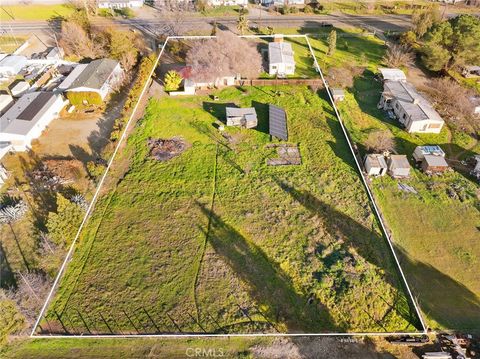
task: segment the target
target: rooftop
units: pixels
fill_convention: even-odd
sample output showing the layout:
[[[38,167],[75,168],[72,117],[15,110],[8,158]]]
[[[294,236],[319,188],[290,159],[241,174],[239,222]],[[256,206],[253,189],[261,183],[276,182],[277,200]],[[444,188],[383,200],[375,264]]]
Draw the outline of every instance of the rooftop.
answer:
[[[429,145],[425,146],[417,146],[417,149],[416,147],[415,151],[419,150],[424,155],[433,155],[440,156],[444,157],[445,155],[444,151],[442,150],[440,146],[436,145],[432,145],[428,146]]]
[[[389,80],[398,81],[402,80],[406,81],[406,76],[404,72],[402,70],[394,68],[379,68],[379,70],[384,80]]]
[[[242,108],[230,107],[226,107],[226,113],[227,117],[240,117],[250,115],[255,115],[256,117],[256,112],[255,108]]]
[[[387,165],[384,156],[380,154],[368,154],[366,157],[366,161],[371,167],[380,168],[387,168]]]
[[[410,117],[412,121],[434,120],[435,121],[444,122],[440,116],[432,106],[427,99],[424,98],[414,87],[414,86],[406,82],[396,81],[385,81],[385,91],[390,93],[395,98],[396,98],[400,105]]]
[[[0,119],[0,131],[2,132],[22,135],[26,135],[35,125],[42,115],[50,105],[56,101],[59,95],[57,95],[51,92],[33,92],[35,93],[24,94]]]
[[[281,63],[290,64],[294,65],[295,64],[292,47],[290,43],[286,42],[269,42],[269,63]]]
[[[440,156],[427,154],[426,156],[425,154],[424,160],[427,164],[428,166],[439,167],[448,167],[448,163],[446,161],[444,157]]]
[[[119,62],[111,59],[98,59],[100,60],[95,60],[87,64],[84,68],[73,81],[69,88],[76,88],[83,87],[95,89],[101,89],[112,73]]]
[[[404,155],[391,155],[390,158],[391,164],[391,168],[397,168],[395,169],[402,168],[410,168],[410,165],[406,156]]]

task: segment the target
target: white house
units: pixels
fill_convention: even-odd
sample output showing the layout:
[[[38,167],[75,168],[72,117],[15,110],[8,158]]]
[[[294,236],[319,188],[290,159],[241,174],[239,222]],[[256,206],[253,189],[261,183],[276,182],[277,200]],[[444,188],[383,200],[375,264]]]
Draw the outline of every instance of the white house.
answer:
[[[133,8],[140,8],[143,6],[144,2],[143,0],[98,0],[97,3],[97,7],[103,9],[112,9]]]
[[[387,164],[385,160],[385,157],[381,154],[369,154],[365,156],[364,164],[365,170],[365,172],[370,176],[382,176],[386,174],[387,172]]]
[[[14,101],[12,96],[8,94],[0,94],[0,114],[3,114],[11,105]]]
[[[392,81],[388,80],[384,82],[384,89],[378,107],[379,108],[389,111],[391,110],[400,123],[404,126],[409,133],[439,133],[444,125],[444,121],[431,105],[412,85],[407,82],[401,81]]]
[[[10,91],[13,96],[17,98],[20,97],[27,92],[30,88],[30,84],[26,81],[17,81],[14,86],[10,88]]]
[[[268,47],[269,65],[269,75],[277,75],[282,77],[288,75],[293,75],[295,72],[295,64],[292,47],[290,43],[282,41],[278,42],[270,42]]]
[[[406,81],[407,79],[405,74],[402,70],[394,68],[379,68],[380,76],[381,77],[383,81]]]
[[[117,61],[110,59],[99,59],[86,64],[78,64],[73,70],[58,87],[58,89],[67,92],[97,92],[103,101],[112,90],[123,78],[123,71]]]
[[[27,65],[27,59],[25,56],[15,55],[10,55],[3,58],[0,62],[0,77],[4,77],[15,76],[20,72],[23,67]]]
[[[10,143],[11,149],[18,151],[25,151],[31,147],[32,140],[38,138],[49,123],[57,116],[66,103],[60,95],[49,92],[34,92],[22,96],[4,115],[0,117],[0,143]]]

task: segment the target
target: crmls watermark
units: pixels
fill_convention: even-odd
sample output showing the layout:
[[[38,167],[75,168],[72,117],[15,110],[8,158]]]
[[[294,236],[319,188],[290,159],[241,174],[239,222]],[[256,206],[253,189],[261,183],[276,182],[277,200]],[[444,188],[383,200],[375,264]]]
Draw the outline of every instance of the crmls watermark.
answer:
[[[187,357],[201,357],[216,358],[223,357],[225,356],[225,352],[223,348],[188,348],[187,347],[186,352]]]
[[[343,338],[339,338],[338,341],[342,343],[360,343],[360,341],[356,338],[350,337],[347,337]]]

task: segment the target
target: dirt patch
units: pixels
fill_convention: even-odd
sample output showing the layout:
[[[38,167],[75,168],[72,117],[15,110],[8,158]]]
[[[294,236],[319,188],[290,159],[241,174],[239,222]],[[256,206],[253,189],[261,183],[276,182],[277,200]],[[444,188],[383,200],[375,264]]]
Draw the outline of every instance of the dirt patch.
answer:
[[[78,160],[72,159],[49,159],[42,161],[46,167],[53,175],[63,179],[67,181],[75,181],[82,177],[84,171],[82,162]]]
[[[178,156],[185,151],[188,146],[186,142],[180,137],[175,137],[170,139],[154,139],[150,138],[147,140],[147,144],[150,150],[150,156],[159,161],[167,161],[173,158]]]

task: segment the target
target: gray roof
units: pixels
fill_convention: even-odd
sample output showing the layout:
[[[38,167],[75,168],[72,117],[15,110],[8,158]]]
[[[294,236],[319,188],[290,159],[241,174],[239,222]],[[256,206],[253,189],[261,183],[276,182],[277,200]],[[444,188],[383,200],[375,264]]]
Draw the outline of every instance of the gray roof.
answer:
[[[390,163],[390,169],[409,168],[410,168],[410,165],[406,156],[404,155],[391,155],[389,165]]]
[[[270,104],[269,107],[269,131],[270,135],[286,141],[288,140],[287,121],[285,110],[281,108]]]
[[[240,117],[252,115],[256,117],[256,113],[255,108],[242,108],[230,107],[226,107],[226,116],[229,117]]]
[[[95,60],[89,63],[72,83],[69,88],[70,89],[81,87],[91,88],[99,90],[103,86],[110,76],[119,62],[111,59],[98,59],[100,60]]]
[[[368,163],[371,167],[378,168],[387,168],[387,165],[384,156],[379,154],[368,154],[366,157],[365,161],[366,165]]]
[[[413,121],[435,120],[436,121],[444,122],[440,116],[431,105],[428,100],[423,97],[412,85],[406,82],[396,81],[386,81],[384,85],[384,92],[388,93],[396,99],[400,105],[412,120]]]
[[[344,90],[339,88],[330,88],[330,89],[332,96],[344,96],[345,94]]]
[[[60,96],[50,92],[33,92],[35,93],[24,94],[0,119],[0,131],[2,132],[22,135],[26,135],[35,125],[40,118]]]
[[[441,167],[448,167],[448,163],[446,161],[444,157],[435,155],[425,155],[424,157],[424,161],[426,162],[428,166]]]
[[[268,52],[269,50],[269,63],[281,63],[290,64],[294,65],[295,64],[292,47],[290,43],[281,41],[283,42],[270,42]]]

